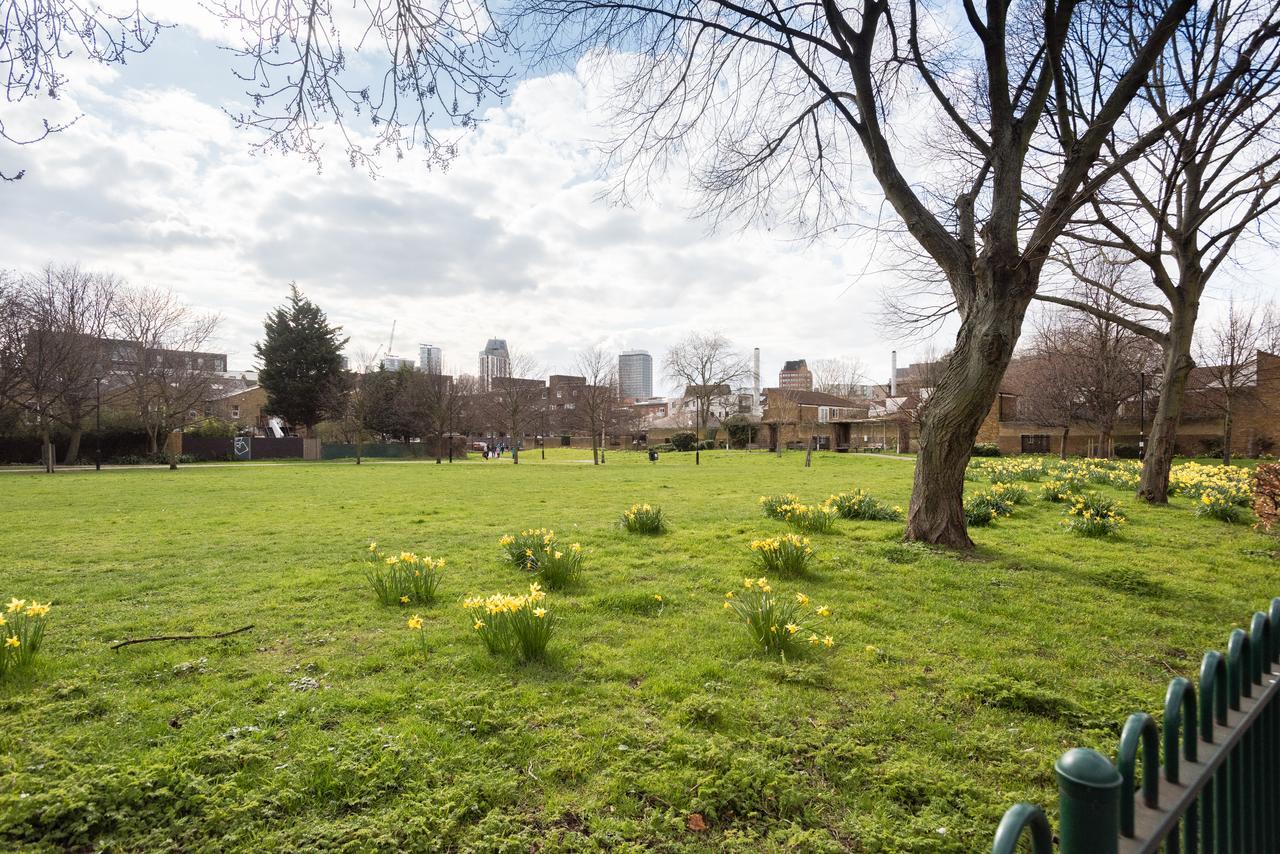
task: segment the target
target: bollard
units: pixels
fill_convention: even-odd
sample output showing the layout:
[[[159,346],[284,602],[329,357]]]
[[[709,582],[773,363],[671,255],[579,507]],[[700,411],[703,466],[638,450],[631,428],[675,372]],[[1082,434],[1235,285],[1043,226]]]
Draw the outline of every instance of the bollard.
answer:
[[[1119,793],[1123,778],[1111,762],[1093,749],[1075,748],[1063,754],[1054,765],[1059,782],[1060,838],[1060,854],[1119,854]]]

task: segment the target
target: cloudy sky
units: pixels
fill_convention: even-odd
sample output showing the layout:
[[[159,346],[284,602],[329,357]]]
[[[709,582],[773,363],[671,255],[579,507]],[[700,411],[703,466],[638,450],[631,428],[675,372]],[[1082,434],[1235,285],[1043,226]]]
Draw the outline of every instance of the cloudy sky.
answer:
[[[706,224],[688,217],[694,198],[676,174],[624,208],[600,200],[610,185],[593,142],[602,138],[599,88],[586,73],[559,72],[520,80],[505,103],[488,108],[478,129],[462,136],[458,157],[447,171],[428,169],[416,152],[384,166],[376,179],[345,164],[340,147],[330,150],[321,170],[300,156],[252,153],[253,132],[235,127],[224,111],[243,104],[243,85],[233,79],[217,26],[196,11],[181,12],[182,25],[163,32],[156,46],[121,69],[75,65],[62,98],[3,106],[11,129],[38,116],[82,116],[74,126],[35,146],[0,146],[0,171],[28,170],[22,182],[0,185],[0,265],[30,270],[54,260],[117,273],[132,282],[169,286],[194,305],[219,312],[223,319],[218,342],[233,368],[250,368],[264,314],[283,299],[292,279],[351,335],[350,355],[384,352],[395,321],[395,353],[416,358],[419,342],[439,345],[451,372],[475,372],[477,350],[493,335],[552,371],[568,371],[578,349],[596,342],[610,349],[647,348],[659,363],[667,346],[691,330],[721,330],[743,349],[761,348],[765,385],[772,385],[783,359],[849,356],[861,360],[873,380],[887,379],[890,349],[898,348],[902,364],[947,340],[891,339],[878,322],[882,298],[898,284],[869,235],[814,243],[758,227],[709,232]]]

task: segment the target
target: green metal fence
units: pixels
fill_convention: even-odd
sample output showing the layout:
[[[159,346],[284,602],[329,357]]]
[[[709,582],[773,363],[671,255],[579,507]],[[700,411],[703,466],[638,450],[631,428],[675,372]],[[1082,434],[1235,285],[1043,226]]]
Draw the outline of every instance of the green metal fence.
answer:
[[[1224,655],[1214,650],[1204,655],[1197,685],[1182,677],[1173,678],[1166,695],[1161,725],[1145,712],[1132,714],[1122,730],[1114,764],[1095,750],[1076,748],[1067,752],[1054,764],[1059,784],[1059,854],[1144,854],[1161,851],[1177,854],[1255,854],[1280,851],[1280,699],[1280,597],[1272,600],[1269,613],[1255,612],[1249,630],[1233,630]],[[1049,819],[1038,806],[1023,803],[1008,809],[996,832],[992,854],[1012,854],[1026,836],[1033,854],[1052,854],[1055,844]]]

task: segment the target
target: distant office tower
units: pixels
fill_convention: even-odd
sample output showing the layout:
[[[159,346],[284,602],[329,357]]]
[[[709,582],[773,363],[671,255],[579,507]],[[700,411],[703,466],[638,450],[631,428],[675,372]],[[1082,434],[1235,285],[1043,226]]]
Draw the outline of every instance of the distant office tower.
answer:
[[[493,377],[510,377],[510,357],[506,340],[493,338],[489,340],[479,355],[478,375],[483,389],[488,391],[491,387]]]
[[[419,370],[425,373],[430,374],[438,375],[442,373],[442,353],[441,348],[427,344],[421,344],[419,351]]]
[[[813,376],[805,360],[787,360],[779,374],[779,388],[790,389],[813,391]]]
[[[413,359],[406,358],[388,355],[383,357],[380,361],[381,367],[388,371],[396,371],[404,368],[413,369],[415,364]]]
[[[619,393],[623,398],[647,399],[653,397],[653,365],[652,358],[648,352],[643,350],[633,350],[620,353],[618,361]]]

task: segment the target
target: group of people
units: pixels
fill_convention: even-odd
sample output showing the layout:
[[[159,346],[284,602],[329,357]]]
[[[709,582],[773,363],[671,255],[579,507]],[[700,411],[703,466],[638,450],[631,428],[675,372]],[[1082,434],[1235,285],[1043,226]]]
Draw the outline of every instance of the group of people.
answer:
[[[501,457],[505,451],[510,450],[504,443],[499,443],[493,446],[486,446],[483,455],[484,459],[496,459]]]

